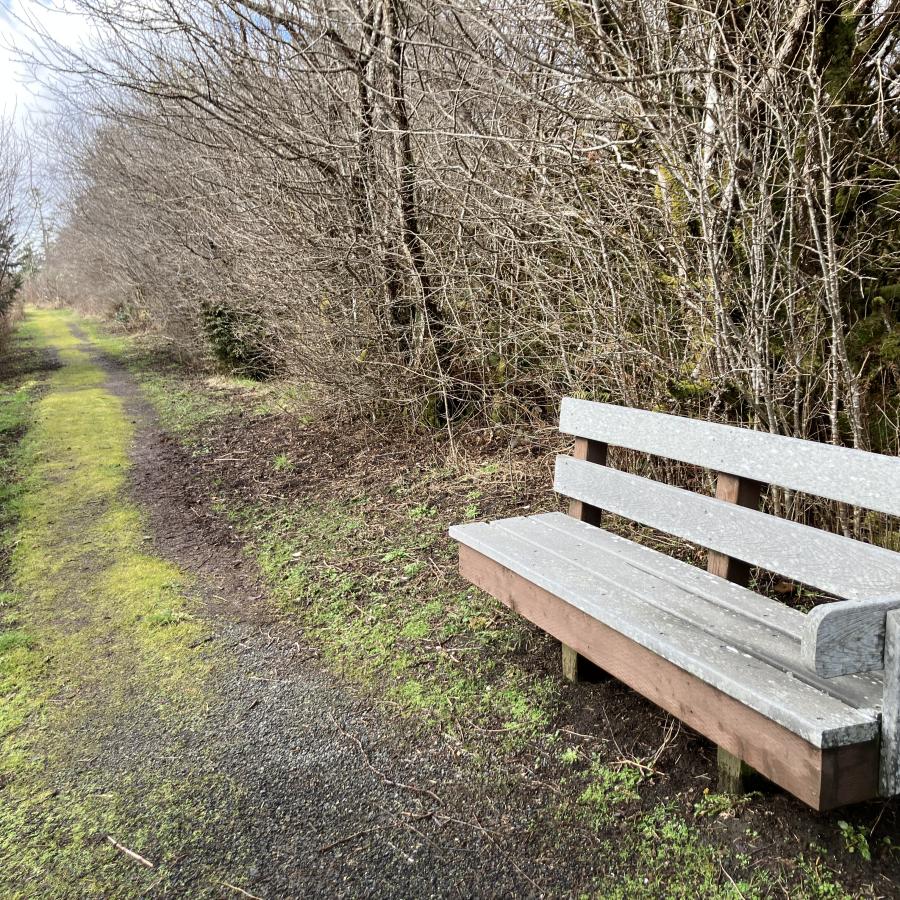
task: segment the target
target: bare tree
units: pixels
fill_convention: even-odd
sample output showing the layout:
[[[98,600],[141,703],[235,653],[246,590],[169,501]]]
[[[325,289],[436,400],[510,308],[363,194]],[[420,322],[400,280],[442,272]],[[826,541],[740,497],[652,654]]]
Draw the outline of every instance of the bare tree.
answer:
[[[28,227],[27,208],[24,202],[24,177],[26,173],[26,151],[10,117],[0,118],[0,326],[5,328],[9,316],[22,285],[24,255],[23,234]]]
[[[895,302],[898,278],[898,8],[874,2],[600,2],[596,0],[348,0],[325,2],[170,3],[158,8],[82,0],[104,35],[104,50],[80,55],[58,48],[51,59],[75,102],[100,123],[78,160],[78,186],[54,253],[83,298],[102,296],[123,318],[163,329],[192,349],[225,342],[234,360],[253,359],[322,386],[360,410],[398,408],[435,425],[468,414],[496,423],[552,417],[560,394],[570,393],[742,422],[773,431],[897,453],[900,380]]]

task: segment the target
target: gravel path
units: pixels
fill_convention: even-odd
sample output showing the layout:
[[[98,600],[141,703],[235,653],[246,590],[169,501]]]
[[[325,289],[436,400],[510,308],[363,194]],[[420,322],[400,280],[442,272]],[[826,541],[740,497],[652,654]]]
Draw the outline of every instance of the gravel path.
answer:
[[[107,374],[106,388],[121,398],[136,430],[130,493],[148,516],[154,552],[197,576],[198,604],[208,629],[200,653],[215,663],[204,713],[179,723],[175,731],[148,714],[144,698],[135,697],[133,722],[121,722],[109,737],[113,753],[100,752],[110,775],[140,771],[150,786],[156,773],[174,774],[197,786],[198,834],[186,842],[187,854],[160,892],[170,897],[213,892],[206,872],[238,861],[245,876],[239,884],[221,883],[222,895],[273,897],[512,897],[564,895],[592,880],[584,855],[552,851],[552,840],[531,826],[547,804],[547,791],[536,781],[534,788],[455,759],[437,738],[417,733],[412,723],[397,720],[327,671],[294,625],[275,610],[227,525],[203,508],[195,508],[167,484],[167,469],[182,449],[159,428],[155,415],[128,372],[86,342],[84,347]]]

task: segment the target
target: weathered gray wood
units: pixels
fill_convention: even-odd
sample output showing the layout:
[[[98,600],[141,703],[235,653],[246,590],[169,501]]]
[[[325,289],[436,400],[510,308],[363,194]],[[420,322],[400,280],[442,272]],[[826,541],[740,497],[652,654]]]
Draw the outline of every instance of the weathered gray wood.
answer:
[[[900,459],[833,445],[775,435],[764,432],[614,405],[563,398],[559,431],[696,465],[900,516]]]
[[[556,462],[555,489],[559,492],[729,556],[737,558],[844,598],[858,600],[900,595],[900,554],[709,497],[603,466],[596,466],[561,455]]]
[[[878,734],[878,717],[875,711],[855,708],[739,648],[736,644],[716,637],[643,600],[569,558],[557,556],[539,544],[526,541],[497,524],[477,523],[451,528],[452,537],[561,599],[672,663],[788,729],[816,747],[827,748],[868,741]],[[572,521],[573,526],[591,531],[591,527]]]
[[[885,676],[882,721],[880,779],[879,780],[881,796],[890,797],[900,794],[900,609],[887,612],[886,622],[884,666]]]
[[[883,669],[886,613],[890,610],[900,608],[900,592],[896,597],[872,599],[863,601],[841,601],[817,606],[806,616],[801,641],[802,646],[801,657],[804,665],[821,676],[828,677],[879,670]]]
[[[655,603],[660,602],[670,611],[689,618],[694,615],[702,622],[719,613],[734,613],[733,622],[750,621],[782,634],[793,643],[798,642],[805,618],[804,614],[777,601],[758,594],[742,586],[724,581],[715,575],[661,552],[601,529],[573,527],[567,517],[555,512],[503,520],[496,523],[526,536],[534,529],[533,540],[546,540],[551,548],[556,546],[547,534],[547,528],[560,532],[560,546],[567,546],[587,564],[637,588]]]
[[[562,673],[565,679],[573,682],[602,680],[602,670],[588,660],[582,657],[572,648],[562,643],[561,650]],[[573,457],[598,465],[606,465],[608,450],[607,444],[576,436]],[[575,519],[599,527],[602,522],[602,510],[576,499],[571,499],[568,514]]]
[[[570,567],[586,569],[620,595],[632,596],[786,672],[792,672],[797,678],[858,708],[872,708],[880,703],[882,688],[881,675],[871,674],[831,679],[820,677],[800,666],[801,636],[806,617],[801,613],[737,585],[733,585],[686,563],[603,530],[584,526],[558,512],[496,521],[493,527],[526,541],[536,549],[552,554]]]

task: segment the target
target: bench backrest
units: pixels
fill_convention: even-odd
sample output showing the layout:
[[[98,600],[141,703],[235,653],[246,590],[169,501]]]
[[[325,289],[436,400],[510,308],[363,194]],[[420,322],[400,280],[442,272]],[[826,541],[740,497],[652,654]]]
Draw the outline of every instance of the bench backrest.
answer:
[[[879,454],[678,416],[564,397],[561,404],[560,432],[663,457],[795,490],[900,517],[900,459]]]
[[[843,598],[847,602],[818,607],[808,618],[802,642],[802,660],[821,675],[831,676],[882,668],[885,610],[900,605],[900,554],[717,499],[564,455],[557,459],[555,487],[558,492],[596,508],[605,510]],[[648,411],[566,398],[562,405],[560,431],[593,441],[641,451],[763,483],[768,483],[900,516],[900,459],[877,454]]]

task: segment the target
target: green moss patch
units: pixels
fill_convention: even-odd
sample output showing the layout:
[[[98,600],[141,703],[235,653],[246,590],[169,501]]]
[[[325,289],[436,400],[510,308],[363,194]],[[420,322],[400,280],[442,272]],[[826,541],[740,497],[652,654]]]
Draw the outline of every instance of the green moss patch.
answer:
[[[380,685],[388,699],[423,722],[439,725],[447,735],[466,743],[484,732],[501,733],[508,749],[524,746],[546,734],[558,689],[556,680],[537,678],[524,667],[507,660],[497,667],[495,654],[505,656],[511,646],[528,643],[528,626],[499,615],[494,602],[474,589],[445,588],[422,595],[431,578],[429,560],[442,544],[444,524],[414,508],[386,535],[378,520],[376,504],[363,497],[326,506],[312,504],[300,510],[290,506],[263,513],[258,509],[231,510],[231,515],[249,540],[255,557],[281,604],[295,614],[316,639],[333,666],[349,677],[370,686]]]
[[[167,724],[196,718],[206,703],[211,663],[192,650],[206,633],[200,620],[191,615],[191,582],[178,568],[147,553],[141,515],[124,496],[132,429],[120,400],[104,388],[105,377],[70,330],[66,313],[29,311],[22,329],[27,343],[56,351],[62,364],[37,391],[28,384],[7,386],[0,407],[0,432],[26,431],[4,467],[0,497],[8,556],[7,591],[0,596],[0,843],[0,893],[8,897],[136,896],[152,884],[164,887],[184,847],[214,823],[198,821],[197,791],[235,792],[226,779],[205,787],[192,781],[190,773],[142,772],[109,756],[120,729],[131,727],[138,709],[149,730],[167,734]],[[154,855],[155,870],[138,867],[106,840],[107,834],[137,852]]]

